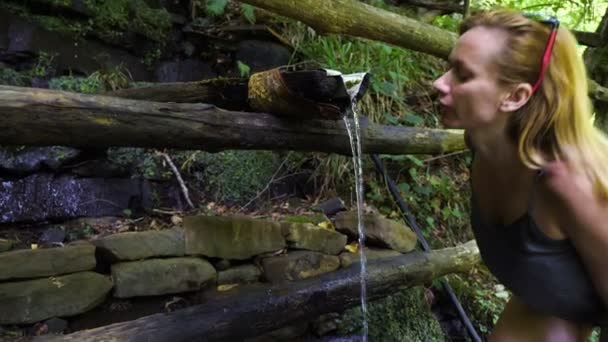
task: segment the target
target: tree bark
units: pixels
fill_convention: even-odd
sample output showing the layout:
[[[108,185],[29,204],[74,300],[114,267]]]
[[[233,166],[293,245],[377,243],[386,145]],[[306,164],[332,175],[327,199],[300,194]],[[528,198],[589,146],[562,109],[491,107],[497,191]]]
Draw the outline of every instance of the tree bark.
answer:
[[[104,94],[110,96],[140,100],[164,102],[189,103],[204,103],[213,104],[221,108],[232,110],[248,110],[247,98],[248,94],[248,83],[247,79],[237,78],[220,78],[193,82],[158,83],[147,87],[122,89]]]
[[[457,38],[455,34],[432,25],[423,23],[416,20],[357,1],[351,0],[240,0],[241,1],[303,22],[322,34],[343,34],[375,40],[382,41],[406,48],[422,52],[445,59],[448,55]]]
[[[386,42],[405,48],[429,54],[446,60],[457,39],[456,34],[419,21],[354,0],[238,0],[240,1],[303,22],[322,34],[340,34]],[[596,92],[590,92],[590,96],[608,93],[608,89],[597,84]],[[608,101],[607,97],[598,100]]]
[[[224,110],[208,104],[194,104],[162,103],[56,91],[46,89],[0,86],[0,132],[0,145],[33,145],[38,146],[59,145],[85,148],[92,147],[128,146],[158,148],[199,149],[213,152],[228,149],[254,149],[332,152],[347,155],[351,154],[350,142],[342,120],[302,120],[284,119],[268,114]],[[466,149],[462,131],[388,126],[373,124],[362,118],[362,148],[364,153],[395,154],[436,154]]]
[[[239,294],[213,300],[204,304],[165,314],[157,314],[130,321],[56,337],[51,337],[49,341],[147,341],[233,341],[262,334],[298,321],[307,321],[327,312],[338,312],[360,304],[360,269],[358,263],[341,270],[301,281],[269,287],[258,288]],[[368,301],[385,297],[399,290],[426,283],[445,274],[468,271],[481,260],[474,240],[460,246],[427,252],[411,252],[394,258],[369,261],[366,279]]]

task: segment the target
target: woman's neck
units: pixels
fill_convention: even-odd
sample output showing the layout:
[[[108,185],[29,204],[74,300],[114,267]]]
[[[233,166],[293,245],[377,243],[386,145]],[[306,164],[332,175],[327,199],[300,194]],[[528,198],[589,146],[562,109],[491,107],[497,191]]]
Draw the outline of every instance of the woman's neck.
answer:
[[[504,130],[493,131],[485,130],[481,131],[471,130],[467,130],[468,139],[475,151],[475,157],[485,165],[498,168],[512,169],[515,167],[523,165],[520,160],[516,143],[509,138]]]

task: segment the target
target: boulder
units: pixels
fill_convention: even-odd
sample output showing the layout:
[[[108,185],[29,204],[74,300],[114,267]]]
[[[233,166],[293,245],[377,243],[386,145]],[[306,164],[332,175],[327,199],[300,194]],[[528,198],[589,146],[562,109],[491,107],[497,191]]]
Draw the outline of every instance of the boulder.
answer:
[[[411,251],[416,247],[417,238],[414,232],[408,227],[402,223],[388,219],[376,214],[363,214],[363,224],[366,240],[366,244],[387,247],[402,253],[406,253]],[[345,233],[351,236],[358,237],[358,216],[356,211],[350,211],[348,212],[341,212],[336,215],[334,219],[334,224],[337,230]]]
[[[143,296],[148,296],[168,294],[199,290],[209,283],[215,283],[217,275],[216,271],[208,261],[199,258],[191,257],[178,257],[180,258],[157,259],[150,259],[142,261],[123,262],[112,265],[111,270],[115,285],[114,297],[125,298]]]
[[[384,258],[388,258],[398,256],[402,254],[394,250],[388,249],[378,249],[365,247],[364,252],[367,261]],[[347,267],[355,263],[360,263],[360,252],[353,253],[349,252],[342,252],[339,256],[342,267]]]
[[[346,235],[316,226],[312,224],[283,223],[282,226],[285,237],[290,248],[315,251],[327,254],[336,255],[340,253],[345,247],[347,240]]]
[[[0,223],[31,221],[58,220],[86,216],[122,216],[125,208],[149,207],[151,200],[149,183],[140,179],[98,178],[80,178],[69,175],[55,175],[44,173],[37,173],[25,178],[0,182],[0,208],[2,208]]]
[[[265,276],[267,280],[273,283],[280,283],[304,279],[337,270],[340,266],[340,261],[337,256],[327,255],[318,252],[300,251],[295,251],[284,255],[269,257],[262,259],[262,264]]]
[[[68,275],[31,280],[5,283],[0,283],[0,324],[28,324],[33,323],[54,317],[60,317],[71,316],[83,313],[101,304],[112,287],[112,281],[106,276],[92,272],[81,272]]]
[[[279,223],[261,220],[256,220],[245,217],[196,216],[195,216],[184,217],[185,238],[186,242],[186,254],[229,259],[245,260],[259,254],[277,251],[286,247],[286,243],[281,231],[281,227]]]
[[[217,285],[236,284],[253,283],[258,281],[261,275],[261,270],[254,265],[248,264],[250,265],[242,265],[230,268],[226,270],[218,272]]]
[[[158,231],[127,232],[109,235],[91,242],[100,250],[101,254],[108,257],[113,261],[128,261],[139,260],[153,257],[182,256],[185,254],[185,250],[184,233],[182,229],[170,229]]]
[[[33,173],[45,168],[52,170],[57,170],[62,166],[76,159],[80,154],[80,150],[68,147],[57,146],[43,147],[19,147],[11,146],[9,147],[0,147],[0,170],[16,175],[25,175]]]
[[[94,269],[96,265],[95,252],[95,246],[87,243],[80,243],[64,247],[44,249],[38,249],[16,250],[7,252],[0,254],[0,280],[35,278],[72,273]]]

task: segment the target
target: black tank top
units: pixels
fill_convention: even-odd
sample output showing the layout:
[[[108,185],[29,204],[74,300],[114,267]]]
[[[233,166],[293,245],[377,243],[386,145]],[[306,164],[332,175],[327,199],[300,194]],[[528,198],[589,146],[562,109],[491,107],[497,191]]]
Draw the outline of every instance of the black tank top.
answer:
[[[515,295],[537,311],[572,321],[604,325],[606,311],[599,295],[592,284],[590,277],[574,247],[569,240],[557,240],[550,238],[537,227],[531,215],[531,208],[528,204],[528,212],[509,225],[493,226],[483,223],[473,194],[471,200],[471,223],[482,259],[494,276]],[[535,179],[531,197],[542,174],[542,171]]]

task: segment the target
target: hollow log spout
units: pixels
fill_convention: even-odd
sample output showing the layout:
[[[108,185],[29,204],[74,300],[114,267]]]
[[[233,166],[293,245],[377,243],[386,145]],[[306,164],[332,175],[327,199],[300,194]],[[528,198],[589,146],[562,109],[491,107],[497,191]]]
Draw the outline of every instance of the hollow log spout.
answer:
[[[359,304],[361,289],[358,263],[350,267],[316,277],[283,285],[277,285],[213,300],[204,304],[165,314],[157,314],[140,318],[134,321],[124,322],[47,339],[51,341],[134,341],[138,342],[173,341],[233,341],[262,334],[299,321],[312,319],[324,313],[341,311]],[[369,300],[385,297],[396,291],[429,282],[433,279],[449,273],[466,272],[481,260],[474,240],[460,246],[427,252],[412,252],[394,258],[375,260],[369,263],[367,277],[367,292]]]
[[[0,145],[24,145],[41,146],[56,145],[99,148],[117,146],[160,148],[197,149],[215,152],[228,149],[247,149],[290,150],[328,152],[349,155],[351,150],[346,128],[342,120],[297,120],[277,117],[269,114],[224,110],[209,104],[165,103],[96,95],[89,95],[44,89],[0,86]],[[435,154],[466,149],[462,131],[388,126],[362,122],[362,148],[364,153],[395,154]]]

